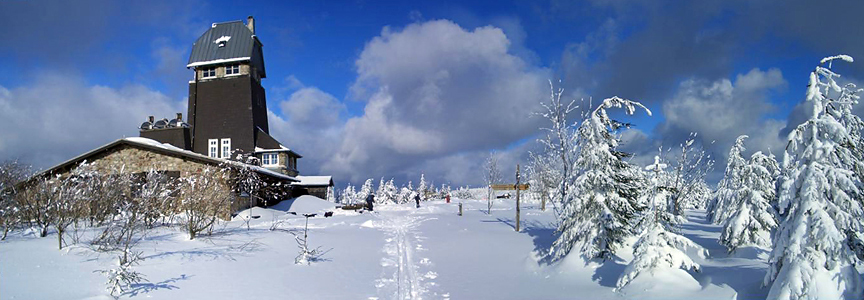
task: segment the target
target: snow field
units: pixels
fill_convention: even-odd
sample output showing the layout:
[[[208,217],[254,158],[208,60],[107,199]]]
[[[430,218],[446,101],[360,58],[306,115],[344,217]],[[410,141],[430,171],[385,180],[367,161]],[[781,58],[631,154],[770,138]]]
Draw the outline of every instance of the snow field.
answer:
[[[703,211],[689,211],[691,221],[683,224],[682,234],[709,250],[712,254],[706,259],[697,259],[703,273],[690,273],[680,270],[663,270],[642,274],[620,292],[614,292],[615,283],[632,256],[631,239],[615,260],[604,263],[586,262],[577,253],[552,264],[545,255],[554,239],[553,213],[530,203],[522,209],[522,232],[515,233],[513,203],[509,200],[497,200],[491,215],[486,214],[486,201],[453,199],[451,205],[438,201],[424,202],[419,210],[410,205],[379,205],[374,213],[341,212],[332,218],[309,218],[309,245],[326,251],[321,260],[308,265],[293,264],[298,249],[293,237],[285,231],[303,229],[304,218],[286,214],[283,210],[256,208],[251,213],[262,217],[252,220],[248,232],[243,219],[235,219],[211,236],[190,241],[182,231],[171,228],[156,228],[137,248],[146,259],[134,269],[144,274],[149,281],[136,286],[120,298],[175,299],[235,299],[239,298],[284,299],[684,299],[747,299],[764,299],[768,291],[759,287],[766,269],[765,250],[741,251],[735,256],[727,256],[724,247],[716,242],[721,228],[706,222]],[[94,252],[81,244],[62,251],[56,251],[56,235],[42,238],[17,233],[0,243],[0,299],[110,299],[104,288],[105,277],[93,270],[112,268],[117,258]],[[459,201],[464,202],[464,217],[456,214]],[[281,224],[276,231],[269,230],[274,222]]]

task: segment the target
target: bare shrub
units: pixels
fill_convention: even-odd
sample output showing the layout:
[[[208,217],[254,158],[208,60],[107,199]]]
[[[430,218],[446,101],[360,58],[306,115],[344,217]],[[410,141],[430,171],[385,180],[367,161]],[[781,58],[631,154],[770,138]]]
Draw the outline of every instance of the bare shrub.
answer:
[[[221,217],[226,218],[230,215],[233,205],[234,196],[228,184],[229,172],[222,169],[206,167],[200,173],[187,176],[181,180],[180,195],[180,206],[182,214],[179,218],[179,222],[182,227],[189,235],[190,241],[200,233],[210,229],[219,221]]]

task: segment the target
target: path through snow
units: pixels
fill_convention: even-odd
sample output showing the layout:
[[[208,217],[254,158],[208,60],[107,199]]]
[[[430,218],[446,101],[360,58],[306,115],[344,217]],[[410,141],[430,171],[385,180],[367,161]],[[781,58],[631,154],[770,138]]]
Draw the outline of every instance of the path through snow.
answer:
[[[439,275],[431,269],[433,263],[427,258],[421,258],[422,253],[426,251],[422,244],[424,238],[420,235],[417,227],[423,222],[435,219],[425,217],[421,210],[409,211],[402,210],[379,212],[379,217],[376,221],[375,227],[387,234],[386,243],[382,251],[386,254],[381,260],[382,272],[382,277],[377,280],[376,285],[379,297],[370,297],[370,299],[383,299],[412,300],[428,298],[447,299],[449,295],[431,291],[437,286],[433,280]]]

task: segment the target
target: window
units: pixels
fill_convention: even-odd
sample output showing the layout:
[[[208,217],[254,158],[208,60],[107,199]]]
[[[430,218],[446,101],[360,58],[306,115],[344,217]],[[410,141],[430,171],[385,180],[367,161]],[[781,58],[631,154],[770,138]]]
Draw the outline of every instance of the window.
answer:
[[[224,158],[230,158],[231,152],[231,139],[229,138],[225,138],[221,139],[221,157]]]
[[[226,66],[225,71],[226,76],[229,75],[239,75],[240,73],[240,66],[238,65],[228,65],[230,66]]]
[[[213,68],[208,68],[202,69],[202,78],[212,78],[216,77],[216,69],[215,67]]]
[[[275,153],[264,153],[262,156],[262,161],[263,165],[268,166],[277,165],[278,163],[278,155]]]
[[[209,146],[209,157],[216,158],[218,158],[218,140],[216,139],[210,139],[208,140]]]

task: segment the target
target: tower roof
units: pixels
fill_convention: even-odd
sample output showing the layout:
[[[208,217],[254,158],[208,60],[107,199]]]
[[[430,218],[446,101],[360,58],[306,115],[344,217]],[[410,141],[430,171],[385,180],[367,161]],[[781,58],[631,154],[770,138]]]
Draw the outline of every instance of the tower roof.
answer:
[[[263,54],[261,49],[262,45],[250,27],[249,27],[241,21],[230,21],[232,22],[215,23],[203,34],[198,38],[193,46],[187,66],[187,68],[192,68],[201,66],[222,64],[238,62],[246,62],[252,65],[258,71],[261,78],[266,77],[263,59]]]

